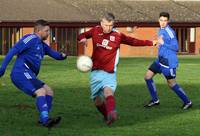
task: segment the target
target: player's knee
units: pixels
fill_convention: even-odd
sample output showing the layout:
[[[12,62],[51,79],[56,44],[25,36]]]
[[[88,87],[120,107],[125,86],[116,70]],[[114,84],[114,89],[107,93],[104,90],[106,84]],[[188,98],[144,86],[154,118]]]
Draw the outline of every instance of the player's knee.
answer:
[[[53,96],[54,93],[52,89],[50,88],[46,90],[46,94],[52,96]]]
[[[144,80],[148,80],[152,78],[152,76],[147,73],[146,73],[144,77]]]
[[[152,79],[155,74],[155,73],[150,70],[148,70],[145,75],[144,79],[147,80]]]
[[[171,88],[177,83],[173,80],[167,80],[168,86]]]
[[[173,84],[172,83],[168,83],[168,85],[171,89],[173,86]]]
[[[43,87],[46,91],[46,95],[48,95],[53,96],[54,94],[53,90],[49,87],[50,86],[45,85]]]
[[[53,96],[54,94],[53,90],[47,90],[46,93],[48,95]]]
[[[46,94],[46,90],[43,88],[41,88],[35,91],[36,96],[45,96]]]
[[[105,88],[104,89],[104,96],[107,97],[113,95],[113,92],[111,88],[107,87]]]

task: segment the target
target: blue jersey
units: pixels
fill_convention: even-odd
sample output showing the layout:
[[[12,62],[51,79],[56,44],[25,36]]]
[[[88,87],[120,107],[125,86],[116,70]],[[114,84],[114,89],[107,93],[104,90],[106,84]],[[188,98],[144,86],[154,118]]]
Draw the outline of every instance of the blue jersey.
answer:
[[[41,39],[35,34],[28,34],[23,37],[14,45],[12,49],[10,49],[5,58],[2,64],[2,66],[1,68],[5,70],[8,64],[12,58],[16,53],[17,56],[16,61],[13,67],[12,72],[12,73],[19,72],[24,70],[24,68],[27,68],[34,72],[37,75],[39,73],[41,62],[43,58],[46,54],[58,60],[62,60],[66,58],[62,56],[62,54],[53,50]]]
[[[158,33],[159,38],[161,35],[164,41],[164,44],[163,45],[159,45],[158,55],[158,59],[157,60],[160,64],[170,68],[176,68],[178,65],[178,60],[177,56],[178,48],[178,42],[177,40],[175,31],[168,25],[164,28],[161,28]]]

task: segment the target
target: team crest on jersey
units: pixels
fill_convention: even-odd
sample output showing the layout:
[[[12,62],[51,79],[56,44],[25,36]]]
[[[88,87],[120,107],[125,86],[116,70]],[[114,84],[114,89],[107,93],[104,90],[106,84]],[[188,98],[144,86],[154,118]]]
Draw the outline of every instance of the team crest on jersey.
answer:
[[[113,48],[108,45],[109,44],[109,40],[105,39],[103,39],[102,44],[97,43],[97,47],[100,46],[109,50],[113,50],[111,49]]]
[[[110,36],[110,41],[115,41],[115,36]]]

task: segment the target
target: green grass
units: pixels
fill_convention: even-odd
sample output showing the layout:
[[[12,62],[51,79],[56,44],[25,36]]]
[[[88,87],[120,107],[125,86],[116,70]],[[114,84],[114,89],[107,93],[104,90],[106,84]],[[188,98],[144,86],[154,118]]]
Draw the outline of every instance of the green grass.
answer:
[[[64,118],[63,119],[60,125],[48,131],[48,129],[38,126],[36,123],[38,119],[38,114],[35,108],[35,100],[19,91],[11,82],[9,75],[13,62],[9,66],[4,76],[0,80],[0,136],[43,136],[47,135],[58,136],[196,136],[200,134],[200,68],[200,56],[180,56],[180,64],[177,73],[177,82],[181,85],[193,102],[193,108],[187,111],[180,110],[182,103],[175,94],[168,87],[165,80],[161,75],[157,75],[154,79],[156,84],[161,104],[157,107],[150,109],[144,109],[143,104],[148,101],[150,97],[143,79],[145,72],[154,59],[155,58],[121,58],[118,70],[118,87],[115,94],[117,103],[117,110],[121,118],[110,127],[105,125],[100,114],[98,113],[89,97],[90,96],[89,87],[89,74],[80,73],[76,70],[75,65],[76,58],[71,57],[66,61],[56,61],[47,57],[43,62],[42,68],[39,75],[39,78],[44,81],[55,90],[54,104],[51,116],[60,115]]]

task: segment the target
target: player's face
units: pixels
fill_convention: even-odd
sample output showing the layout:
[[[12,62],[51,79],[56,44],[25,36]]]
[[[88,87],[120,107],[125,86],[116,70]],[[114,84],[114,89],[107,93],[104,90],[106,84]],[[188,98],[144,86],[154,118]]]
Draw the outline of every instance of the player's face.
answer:
[[[113,21],[109,21],[105,19],[102,19],[101,24],[102,29],[103,27],[103,32],[106,33],[110,33],[112,31],[114,24],[114,22]]]
[[[165,28],[167,25],[169,21],[167,17],[164,17],[162,15],[159,19],[159,23],[161,28]]]
[[[50,34],[50,27],[49,26],[45,26],[43,27],[39,30],[40,36],[42,40],[47,40],[47,39]]]

